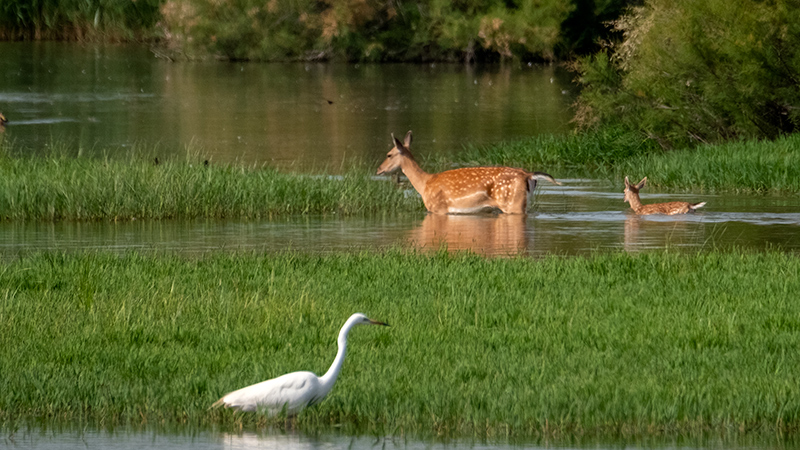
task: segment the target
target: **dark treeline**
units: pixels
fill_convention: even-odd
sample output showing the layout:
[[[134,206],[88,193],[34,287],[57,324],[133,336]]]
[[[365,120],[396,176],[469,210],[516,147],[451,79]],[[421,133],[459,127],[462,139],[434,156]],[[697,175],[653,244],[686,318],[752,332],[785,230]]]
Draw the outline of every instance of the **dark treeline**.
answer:
[[[450,61],[489,62],[505,59],[529,61],[553,61],[596,51],[599,43],[614,33],[607,21],[616,19],[633,0],[427,0],[408,2],[392,0],[161,0],[5,0],[0,7],[0,39],[117,40],[144,40],[159,41],[174,54],[194,58],[210,56],[234,60]]]

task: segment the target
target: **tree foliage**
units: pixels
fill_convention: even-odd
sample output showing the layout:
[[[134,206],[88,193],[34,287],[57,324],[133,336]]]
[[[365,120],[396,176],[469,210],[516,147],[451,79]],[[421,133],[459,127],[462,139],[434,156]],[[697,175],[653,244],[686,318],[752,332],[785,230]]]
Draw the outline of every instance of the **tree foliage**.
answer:
[[[599,40],[607,38],[609,30],[605,22],[617,18],[626,5],[642,0],[424,0],[410,1],[388,0],[5,0],[0,3],[0,39],[82,39],[102,40],[161,39],[172,52],[194,58],[210,56],[226,59],[271,60],[424,61],[430,60],[493,61],[504,59],[550,61],[595,51]]]
[[[161,0],[4,0],[0,2],[0,40],[41,39],[76,40],[90,39],[111,40],[125,40],[136,39],[153,28],[160,17],[159,8]]]
[[[710,142],[742,138],[772,138],[797,130],[800,120],[800,0],[708,0],[701,2],[678,0],[647,0],[644,6],[632,9],[614,24],[625,38],[594,56],[581,59],[576,65],[584,88],[578,104],[577,123],[584,128],[607,124],[619,124],[644,133],[666,147],[687,143]]]
[[[561,37],[560,26],[575,6],[568,0],[432,0],[413,2],[378,0],[268,0],[167,0],[162,7],[163,23],[172,44],[193,53],[209,53],[232,59],[278,60],[283,59],[336,59],[373,61],[446,59],[459,60],[514,58],[550,60],[555,58],[555,49]]]

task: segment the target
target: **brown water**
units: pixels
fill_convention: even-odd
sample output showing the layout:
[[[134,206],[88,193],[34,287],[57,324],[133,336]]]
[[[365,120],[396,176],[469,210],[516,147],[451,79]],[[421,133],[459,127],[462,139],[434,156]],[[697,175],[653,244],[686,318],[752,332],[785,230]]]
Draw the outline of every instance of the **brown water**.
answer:
[[[11,256],[23,251],[98,249],[198,253],[219,250],[289,251],[324,252],[378,249],[397,246],[424,250],[466,250],[490,256],[521,255],[583,255],[598,251],[622,249],[628,251],[675,248],[695,250],[736,247],[760,250],[774,248],[795,252],[800,250],[800,199],[795,196],[686,195],[642,193],[643,202],[671,200],[707,201],[707,206],[694,214],[679,216],[635,216],[623,202],[621,188],[594,180],[562,180],[565,186],[545,186],[538,190],[529,215],[436,216],[420,212],[403,215],[356,217],[322,216],[290,216],[258,221],[224,220],[102,222],[0,222],[0,254]]]
[[[298,171],[313,167],[339,171],[352,156],[379,163],[389,145],[389,134],[415,130],[415,147],[431,152],[451,151],[467,144],[479,144],[568,130],[575,90],[569,82],[570,75],[551,66],[500,66],[477,68],[460,65],[365,65],[202,63],[172,63],[158,59],[146,48],[125,46],[85,46],[61,43],[0,43],[0,110],[11,120],[2,138],[13,141],[17,152],[36,152],[61,139],[80,146],[84,152],[125,152],[132,147],[157,148],[156,155],[198,150],[214,161],[254,164],[268,163]],[[797,196],[690,196],[643,193],[644,202],[666,199],[709,202],[695,215],[636,217],[622,201],[621,187],[590,180],[565,180],[564,187],[542,186],[529,216],[431,216],[421,209],[415,214],[353,218],[300,216],[258,221],[224,220],[103,222],[85,223],[0,222],[0,252],[6,256],[29,250],[64,249],[160,250],[193,253],[224,249],[330,251],[400,247],[431,249],[469,250],[488,255],[571,255],[618,249],[633,251],[671,247],[693,249],[740,247],[759,249],[775,247],[791,251],[799,249],[800,203]]]
[[[415,146],[428,152],[452,151],[468,144],[480,144],[568,130],[575,89],[570,83],[571,75],[552,66],[492,66],[484,68],[436,64],[421,65],[269,64],[247,63],[172,63],[156,58],[147,48],[126,46],[89,47],[63,43],[0,43],[0,109],[10,121],[5,134],[24,149],[36,151],[47,147],[54,139],[80,145],[87,152],[120,152],[137,145],[144,148],[158,147],[163,154],[183,153],[188,148],[219,162],[265,163],[300,170],[324,167],[336,172],[348,158],[379,159],[390,146],[390,133],[401,135],[411,128],[415,132]]]

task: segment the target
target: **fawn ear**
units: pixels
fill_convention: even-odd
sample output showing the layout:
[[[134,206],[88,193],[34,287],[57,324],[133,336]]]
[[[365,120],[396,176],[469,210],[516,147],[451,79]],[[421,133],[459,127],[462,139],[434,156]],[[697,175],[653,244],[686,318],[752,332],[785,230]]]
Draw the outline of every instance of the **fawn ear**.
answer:
[[[624,183],[626,187],[630,187],[631,185],[627,176],[625,176]]]
[[[646,185],[647,177],[645,177],[636,185],[636,189],[639,190],[641,189]]]
[[[412,132],[413,131],[409,130],[406,135],[404,139],[404,145],[406,148],[410,148],[412,141]]]

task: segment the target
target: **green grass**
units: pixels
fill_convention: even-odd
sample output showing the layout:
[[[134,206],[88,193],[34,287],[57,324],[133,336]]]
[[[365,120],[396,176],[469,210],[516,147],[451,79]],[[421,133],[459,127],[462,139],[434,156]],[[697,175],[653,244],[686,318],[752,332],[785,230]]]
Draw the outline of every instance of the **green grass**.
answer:
[[[50,253],[21,256],[0,266],[0,424],[43,419],[109,424],[219,424],[222,428],[274,423],[256,415],[206,409],[225,392],[294,370],[325,371],[333,360],[337,330],[351,313],[359,311],[390,323],[392,327],[360,327],[351,332],[348,356],[336,387],[324,402],[299,414],[295,426],[303,431],[340,427],[355,432],[491,437],[558,435],[565,433],[622,435],[712,432],[797,434],[800,416],[800,258],[775,252],[600,254],[587,258],[491,259],[462,255],[417,255],[397,251],[379,254],[300,255],[212,254],[196,259],[167,255]]]
[[[544,136],[480,147],[471,147],[431,163],[439,169],[446,167],[445,159],[458,165],[494,164],[515,166],[548,172],[557,178],[576,177],[606,178],[620,185],[625,176],[638,179],[647,176],[651,186],[672,189],[715,192],[782,193],[800,193],[800,135],[792,135],[772,141],[745,141],[668,151],[659,149],[651,142],[640,139],[632,134],[613,130],[565,136]]]
[[[772,141],[748,141],[701,147],[697,149],[668,152],[663,154],[653,154],[629,159],[614,168],[614,172],[620,180],[626,174],[631,174],[631,178],[646,176],[654,185],[683,190],[723,192],[764,193],[772,192],[795,193],[800,192],[800,135],[793,135]]]
[[[154,165],[153,159],[134,156],[114,158],[97,158],[62,154],[53,156],[11,156],[8,150],[0,158],[0,220],[114,220],[210,217],[258,218],[281,214],[357,214],[399,211],[419,211],[424,206],[418,197],[407,197],[391,183],[373,180],[361,165],[339,177],[290,174],[266,167],[245,167],[229,165],[204,165],[202,160],[173,160]]]
[[[112,220],[190,218],[259,218],[285,214],[361,214],[424,211],[419,196],[407,194],[391,182],[371,179],[374,168],[354,161],[343,176],[334,176],[284,173],[272,168],[212,164],[206,167],[197,157],[160,162],[157,166],[144,150],[116,158],[73,155],[62,145],[55,144],[56,151],[41,156],[16,155],[9,143],[0,146],[0,220]],[[546,136],[482,147],[470,147],[459,153],[422,160],[422,167],[429,171],[439,171],[454,167],[494,164],[516,166],[549,172],[557,178],[583,177],[604,178],[620,185],[625,175],[637,180],[646,175],[652,187],[666,190],[761,193],[800,193],[800,136],[791,136],[768,142],[741,142],[664,152],[630,134],[612,131],[562,136]]]
[[[604,175],[608,168],[633,157],[657,151],[651,142],[638,138],[635,134],[613,129],[609,129],[604,131],[562,135],[542,135],[529,138],[482,146],[469,146],[450,155],[444,155],[440,158],[434,158],[431,163],[441,170],[454,161],[459,165],[466,164],[476,165],[483,164],[516,166],[539,171],[561,171],[570,176],[597,176],[598,172]]]

